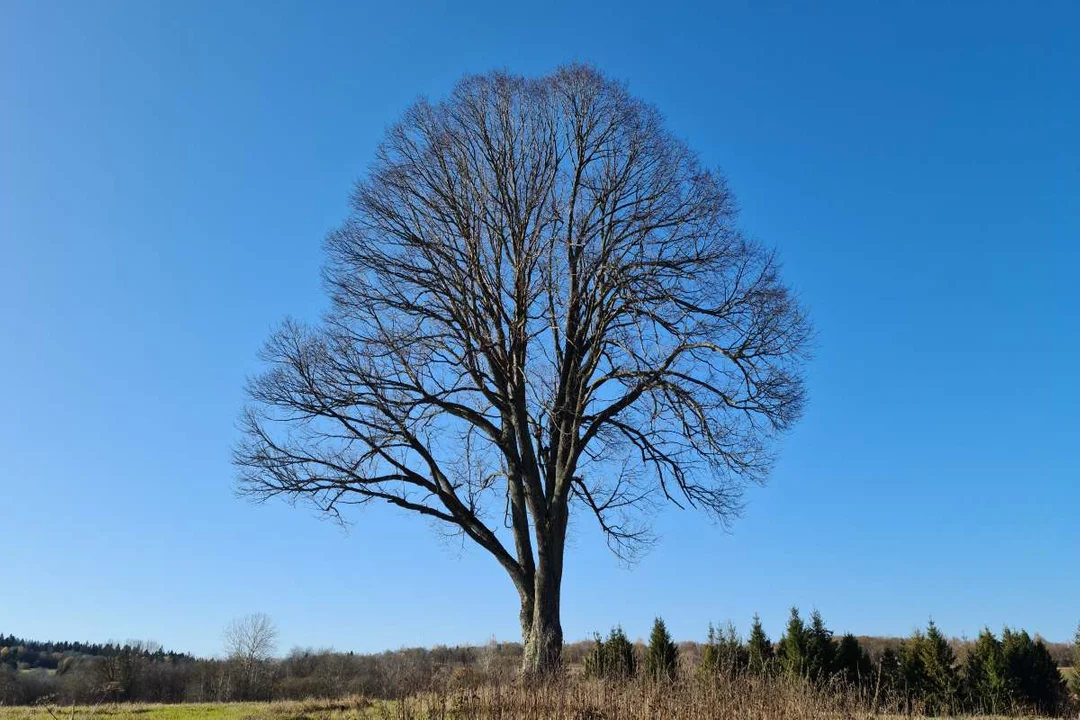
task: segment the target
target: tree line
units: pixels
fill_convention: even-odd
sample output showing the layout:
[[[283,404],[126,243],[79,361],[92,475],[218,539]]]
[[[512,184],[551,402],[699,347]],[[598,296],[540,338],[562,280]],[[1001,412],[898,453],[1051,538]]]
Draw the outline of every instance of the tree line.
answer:
[[[884,711],[936,714],[1020,714],[1063,715],[1073,700],[1061,670],[1069,665],[1080,666],[1080,630],[1072,646],[1051,645],[1023,630],[983,631],[975,641],[949,640],[934,623],[904,639],[835,636],[817,611],[805,620],[794,608],[781,638],[772,641],[755,615],[748,636],[742,637],[730,623],[724,628],[709,627],[705,643],[675,642],[661,619],[656,621],[646,642],[634,642],[617,626],[605,637],[563,646],[566,672],[611,682],[711,683],[764,692],[774,683],[797,683],[826,692],[849,694],[864,706]],[[155,643],[41,643],[0,635],[0,705],[30,704],[48,699],[62,704],[106,701],[191,702],[324,698],[360,695],[394,699],[426,691],[443,691],[511,683],[518,677],[523,650],[521,643],[491,642],[484,646],[417,648],[367,654],[296,648],[282,657],[273,656],[275,629],[265,616],[251,616],[227,628],[225,658],[209,659],[164,650]]]
[[[962,655],[933,622],[904,639],[886,645],[875,657],[853,633],[836,638],[816,609],[807,621],[793,607],[783,636],[774,644],[765,632],[758,616],[754,616],[749,636],[744,640],[730,623],[723,631],[709,625],[706,641],[693,661],[681,662],[679,647],[673,642],[662,619],[656,618],[647,645],[637,649],[618,625],[604,638],[597,634],[583,663],[586,676],[614,680],[626,680],[642,675],[652,680],[671,681],[688,674],[702,682],[725,682],[742,677],[777,678],[804,681],[818,687],[842,688],[870,699],[870,706],[936,715],[971,714],[1036,714],[1054,716],[1062,714],[1071,703],[1070,690],[1080,696],[1080,677],[1073,674],[1070,682],[1044,640],[1021,629],[1004,628],[999,638],[987,627],[973,643],[964,643]],[[1073,667],[1080,667],[1080,628],[1070,657]]]

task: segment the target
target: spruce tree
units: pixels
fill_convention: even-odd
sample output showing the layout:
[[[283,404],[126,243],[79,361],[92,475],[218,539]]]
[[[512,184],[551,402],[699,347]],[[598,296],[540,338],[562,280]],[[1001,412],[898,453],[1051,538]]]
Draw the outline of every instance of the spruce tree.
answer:
[[[881,656],[878,663],[875,694],[878,705],[904,702],[906,698],[906,680],[901,655],[891,647],[886,647]]]
[[[604,661],[607,677],[619,679],[627,679],[632,677],[636,674],[637,662],[633,646],[625,634],[621,626],[616,626],[610,633],[604,645]]]
[[[1014,710],[1033,711],[1044,714],[1054,714],[1063,702],[1066,694],[1064,681],[1046,646],[1041,639],[1033,639],[1025,630],[1015,631],[1007,628],[1003,631],[1002,648],[1004,663],[1007,670],[1010,692]]]
[[[733,624],[729,621],[724,633],[719,632],[710,622],[707,638],[698,671],[700,676],[705,679],[714,679],[721,678],[729,680],[734,678],[745,670],[748,661],[746,649],[743,645]]]
[[[1008,711],[1010,689],[1007,669],[1004,660],[1001,644],[992,632],[987,628],[981,632],[976,642],[969,652],[964,665],[963,682],[969,709],[976,713],[1000,714]]]
[[[834,664],[834,669],[844,680],[849,686],[869,685],[872,678],[872,665],[869,655],[861,646],[857,638],[852,633],[847,633],[842,637],[837,649]]]
[[[759,616],[755,613],[747,647],[749,673],[760,676],[766,674],[770,666],[773,653],[772,645],[762,626]]]
[[[720,661],[719,642],[718,633],[710,621],[708,628],[706,643],[702,652],[702,658],[698,669],[698,673],[701,678],[707,680],[714,680],[719,676],[720,670]]]
[[[583,671],[586,678],[604,678],[606,673],[605,660],[605,645],[599,633],[595,633],[593,646],[585,657]]]
[[[832,673],[836,649],[832,634],[827,628],[819,611],[814,610],[811,617],[811,623],[806,635],[806,675],[814,682],[825,682]]]
[[[636,673],[636,659],[633,646],[628,639],[620,626],[616,626],[610,632],[606,640],[602,640],[599,634],[595,635],[594,645],[586,656],[584,664],[584,672],[587,678],[629,679]]]
[[[926,682],[923,695],[923,699],[926,704],[928,712],[936,714],[952,714],[958,701],[960,683],[957,669],[955,655],[947,638],[942,634],[931,619],[928,625],[927,632],[921,647],[921,653]]]
[[[781,640],[782,651],[780,657],[781,666],[785,674],[794,677],[803,677],[806,671],[807,659],[808,632],[801,618],[797,607],[792,607],[786,631]]]
[[[914,703],[924,703],[928,682],[923,649],[926,643],[926,639],[921,630],[915,630],[911,637],[902,642],[898,656],[900,668],[899,687],[899,695],[905,704],[907,712],[911,712],[914,708]]]
[[[662,619],[657,617],[654,622],[645,656],[645,670],[649,677],[658,680],[674,679],[677,670],[678,658],[678,649],[671,638]]]

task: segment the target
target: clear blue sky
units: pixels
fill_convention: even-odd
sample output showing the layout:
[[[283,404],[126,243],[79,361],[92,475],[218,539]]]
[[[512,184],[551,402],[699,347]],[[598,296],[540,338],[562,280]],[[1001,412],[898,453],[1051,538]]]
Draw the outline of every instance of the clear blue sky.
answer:
[[[701,638],[709,621],[735,620],[743,630],[756,610],[775,638],[791,604],[819,608],[836,631],[905,634],[931,617],[953,635],[1014,623],[1063,641],[1080,621],[1080,463],[1080,332],[1077,269],[1080,258],[1080,6],[1074,3],[701,3],[445,3],[0,2],[0,509],[5,529],[0,564],[0,632],[59,639],[151,638],[182,651],[217,653],[222,626],[237,615],[267,611],[281,626],[283,649],[299,644],[361,650],[518,637],[516,596],[501,569],[484,553],[446,544],[425,522],[379,507],[363,513],[347,533],[304,510],[235,500],[229,456],[245,380],[265,335],[287,314],[315,319],[325,304],[319,282],[322,238],[344,217],[351,183],[363,174],[382,132],[417,95],[443,96],[463,74],[503,67],[535,75],[571,59],[593,62],[663,109],[672,128],[726,173],[741,202],[745,229],[782,252],[788,277],[811,310],[819,332],[806,417],[786,439],[770,487],[750,493],[748,512],[729,535],[697,515],[671,510],[658,519],[661,543],[633,569],[618,565],[584,520],[577,526],[565,579],[564,628],[572,640],[621,622],[634,638],[661,612],[678,638]]]

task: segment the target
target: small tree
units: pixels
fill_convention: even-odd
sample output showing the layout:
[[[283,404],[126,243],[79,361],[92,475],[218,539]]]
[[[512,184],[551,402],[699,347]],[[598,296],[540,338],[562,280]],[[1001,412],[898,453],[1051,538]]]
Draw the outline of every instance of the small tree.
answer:
[[[832,671],[836,650],[831,631],[827,629],[819,611],[814,610],[811,617],[811,623],[806,635],[806,675],[814,682],[823,682],[827,680]]]
[[[955,655],[948,640],[931,620],[928,625],[926,636],[921,644],[920,651],[925,674],[925,683],[923,697],[928,712],[939,714],[951,714],[954,710],[958,700],[960,684]]]
[[[1010,694],[1015,710],[1034,711],[1044,714],[1055,714],[1065,698],[1066,691],[1064,680],[1044,643],[1039,639],[1033,639],[1025,630],[1016,631],[1006,628],[1003,632],[1001,645],[1004,665],[1007,671]]]
[[[882,654],[878,663],[874,705],[876,709],[884,703],[907,702],[906,681],[902,657],[892,647],[886,647]]]
[[[678,649],[671,638],[662,619],[657,617],[654,622],[645,656],[645,670],[649,677],[657,680],[668,679],[674,679],[677,670],[678,658]]]
[[[605,645],[605,665],[607,669],[608,676],[621,679],[633,677],[637,670],[637,661],[633,645],[628,639],[620,625],[611,631]]]
[[[583,665],[583,671],[586,678],[603,678],[606,672],[605,661],[605,645],[600,633],[595,633],[593,646],[585,657]]]
[[[773,654],[772,644],[763,629],[759,616],[755,613],[751,630],[747,645],[748,665],[750,673],[756,675],[763,675],[767,672],[772,660]]]
[[[903,642],[898,655],[900,668],[899,696],[903,701],[909,714],[914,708],[914,704],[924,702],[928,684],[928,680],[924,654],[924,647],[927,641],[921,630],[915,630],[910,638]]]
[[[1007,669],[1002,651],[1001,643],[988,628],[983,630],[966,658],[963,673],[963,683],[968,702],[968,708],[977,713],[999,714],[1008,711],[1010,689]]]
[[[735,677],[747,667],[747,652],[741,641],[733,624],[728,622],[726,629],[723,633],[715,629],[710,622],[708,631],[707,642],[704,648],[699,672],[703,678],[710,679],[722,678],[730,680]]]
[[[869,655],[861,646],[856,637],[849,633],[843,636],[837,648],[834,664],[834,672],[839,673],[846,683],[852,686],[859,686],[869,683],[872,677],[872,665]]]
[[[807,668],[808,642],[808,632],[801,618],[797,607],[792,607],[786,631],[780,642],[778,653],[783,670],[787,675],[795,677],[803,677]]]
[[[600,635],[596,633],[594,645],[585,659],[584,673],[589,677],[615,679],[627,679],[634,676],[637,670],[637,662],[633,646],[626,636],[621,626],[617,626],[610,631],[606,641],[602,640]]]

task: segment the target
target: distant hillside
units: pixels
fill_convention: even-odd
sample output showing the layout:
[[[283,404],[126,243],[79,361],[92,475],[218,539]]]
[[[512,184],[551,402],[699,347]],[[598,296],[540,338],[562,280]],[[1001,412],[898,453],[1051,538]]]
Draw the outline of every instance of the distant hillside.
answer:
[[[19,670],[39,669],[54,670],[60,669],[66,659],[75,660],[139,655],[148,658],[174,661],[195,659],[188,654],[166,651],[158,643],[139,641],[98,643],[63,641],[44,641],[32,640],[11,635],[0,635],[0,665]]]

